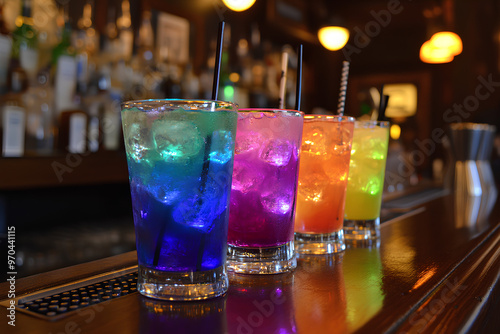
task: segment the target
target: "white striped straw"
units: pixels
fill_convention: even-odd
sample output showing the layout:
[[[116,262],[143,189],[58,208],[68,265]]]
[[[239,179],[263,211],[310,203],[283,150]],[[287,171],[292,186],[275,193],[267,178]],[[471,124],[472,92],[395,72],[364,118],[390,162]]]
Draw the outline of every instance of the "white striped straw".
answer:
[[[286,79],[287,75],[288,55],[288,54],[285,50],[282,54],[282,63],[280,83],[279,100],[279,107],[280,109],[284,109],[285,101]]]
[[[343,61],[343,62],[340,85],[340,90],[338,103],[338,107],[337,111],[338,115],[343,116],[344,114],[347,86],[349,73],[349,69],[350,63],[347,61]]]

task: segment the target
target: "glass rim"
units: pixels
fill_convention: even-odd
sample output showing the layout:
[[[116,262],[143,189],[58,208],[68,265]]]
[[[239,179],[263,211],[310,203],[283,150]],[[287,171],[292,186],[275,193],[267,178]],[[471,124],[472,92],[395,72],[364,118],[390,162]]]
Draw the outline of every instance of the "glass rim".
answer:
[[[378,126],[384,128],[389,128],[390,124],[390,122],[388,121],[368,120],[360,120],[356,119],[355,124],[357,125],[361,124],[365,125],[369,125]]]
[[[304,122],[318,120],[325,121],[342,122],[353,123],[357,120],[355,118],[351,116],[339,115],[317,114],[306,114],[304,117]]]
[[[158,108],[167,106],[184,105],[206,105],[206,108],[197,109],[193,109],[193,111],[229,111],[238,112],[238,104],[232,102],[216,100],[194,99],[183,99],[173,98],[171,99],[151,99],[133,100],[125,101],[121,103],[121,110],[130,109],[136,107],[141,107],[149,109]],[[224,109],[228,107],[235,110]]]
[[[304,116],[305,114],[304,112],[296,110],[283,108],[242,108],[237,110],[239,111],[237,112],[250,113],[278,113],[295,114]]]

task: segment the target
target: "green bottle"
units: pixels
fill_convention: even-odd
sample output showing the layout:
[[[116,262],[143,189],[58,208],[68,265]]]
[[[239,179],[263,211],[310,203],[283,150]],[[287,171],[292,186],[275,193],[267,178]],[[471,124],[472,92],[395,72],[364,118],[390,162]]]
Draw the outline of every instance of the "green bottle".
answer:
[[[21,67],[25,70],[29,77],[35,78],[38,67],[38,35],[36,30],[33,25],[33,19],[31,16],[31,0],[22,0],[22,14],[16,18],[16,28],[12,34],[13,39],[12,58],[15,60],[19,60]]]
[[[61,37],[61,41],[55,46],[52,52],[52,66],[55,67],[60,56],[70,56],[74,57],[76,54],[74,47],[72,46],[71,39],[72,32],[71,25],[66,14],[65,13],[64,18],[65,24],[62,33]]]

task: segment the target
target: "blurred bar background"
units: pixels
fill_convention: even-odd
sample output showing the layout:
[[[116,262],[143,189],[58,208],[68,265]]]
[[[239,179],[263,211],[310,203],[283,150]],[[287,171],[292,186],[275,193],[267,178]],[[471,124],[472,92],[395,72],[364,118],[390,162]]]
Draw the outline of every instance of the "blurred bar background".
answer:
[[[24,276],[134,250],[135,246],[126,161],[120,122],[120,102],[129,100],[159,98],[189,98],[210,99],[218,22],[225,19],[226,27],[220,85],[220,99],[238,103],[242,107],[278,107],[282,52],[289,53],[285,106],[293,109],[297,63],[296,47],[304,44],[302,111],[309,113],[335,113],[343,60],[351,62],[345,115],[366,118],[376,117],[381,85],[390,99],[386,115],[392,126],[385,190],[387,198],[416,187],[447,187],[446,179],[453,164],[444,136],[451,123],[472,122],[496,125],[495,144],[490,158],[497,183],[500,176],[500,20],[500,0],[470,1],[436,0],[415,1],[380,0],[339,1],[315,0],[257,0],[248,10],[237,12],[229,9],[222,0],[0,0],[0,141],[2,149],[0,160],[0,231],[4,245],[7,226],[16,226],[19,275]],[[326,26],[342,26],[350,33],[347,44],[336,51],[327,50],[318,39],[318,30]],[[432,37],[440,31],[451,31],[460,37],[461,45],[454,49]]]

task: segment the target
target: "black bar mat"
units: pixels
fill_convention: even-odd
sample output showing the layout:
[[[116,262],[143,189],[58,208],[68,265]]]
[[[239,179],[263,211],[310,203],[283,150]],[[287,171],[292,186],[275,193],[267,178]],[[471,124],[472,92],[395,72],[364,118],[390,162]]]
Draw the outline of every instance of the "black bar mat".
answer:
[[[86,307],[108,301],[123,296],[137,292],[137,266],[130,273],[131,269],[97,276],[81,281],[19,297],[15,299],[16,304],[16,309],[26,314],[51,321],[58,320]],[[8,307],[10,304],[10,300],[4,300],[0,305]]]

